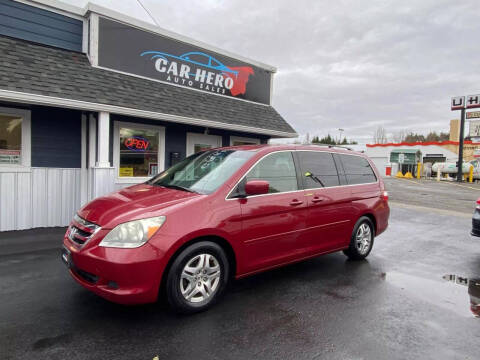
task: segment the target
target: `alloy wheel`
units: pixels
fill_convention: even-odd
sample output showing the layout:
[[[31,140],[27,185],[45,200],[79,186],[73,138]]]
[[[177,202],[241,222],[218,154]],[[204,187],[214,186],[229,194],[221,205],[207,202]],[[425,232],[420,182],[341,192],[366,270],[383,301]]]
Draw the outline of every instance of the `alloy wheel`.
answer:
[[[369,251],[372,241],[372,234],[370,226],[366,223],[362,223],[359,227],[356,234],[355,241],[355,245],[360,255],[365,255]]]
[[[186,301],[193,303],[199,303],[210,299],[215,293],[217,291],[220,280],[221,270],[218,260],[212,254],[199,254],[190,259],[185,266],[182,271],[180,279],[180,291]]]

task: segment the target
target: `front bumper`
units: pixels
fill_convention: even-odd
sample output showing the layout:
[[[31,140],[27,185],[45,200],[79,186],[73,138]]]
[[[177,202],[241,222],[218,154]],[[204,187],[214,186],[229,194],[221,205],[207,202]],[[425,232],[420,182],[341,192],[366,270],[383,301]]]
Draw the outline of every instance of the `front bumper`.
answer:
[[[163,257],[159,250],[148,243],[138,248],[132,249],[106,248],[87,243],[83,248],[74,243],[66,236],[64,240],[64,249],[62,253],[62,260],[66,262],[72,278],[85,288],[110,301],[122,304],[138,304],[156,302],[160,283],[164,268]],[[90,242],[98,244],[101,238],[106,235],[106,231],[102,230]]]

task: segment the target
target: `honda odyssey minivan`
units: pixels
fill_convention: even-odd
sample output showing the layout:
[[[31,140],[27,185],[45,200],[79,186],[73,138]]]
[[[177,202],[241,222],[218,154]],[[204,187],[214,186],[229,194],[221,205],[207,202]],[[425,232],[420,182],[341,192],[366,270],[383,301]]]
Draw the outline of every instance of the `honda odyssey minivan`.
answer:
[[[388,197],[384,184],[372,162],[363,154],[343,149],[324,146],[262,145],[248,145],[202,151],[191,156],[164,171],[145,183],[132,186],[93,200],[78,211],[65,234],[62,257],[74,279],[84,287],[109,300],[124,304],[152,303],[164,292],[170,305],[179,312],[188,313],[204,310],[216,302],[231,280],[327,253],[341,251],[352,260],[364,259],[371,251],[375,237],[387,229],[389,214]]]

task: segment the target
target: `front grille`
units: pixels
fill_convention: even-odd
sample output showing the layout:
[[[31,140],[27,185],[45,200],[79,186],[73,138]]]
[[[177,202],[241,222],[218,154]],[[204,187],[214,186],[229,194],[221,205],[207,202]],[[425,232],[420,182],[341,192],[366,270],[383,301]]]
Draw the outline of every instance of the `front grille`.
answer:
[[[95,233],[100,227],[97,225],[79,217],[78,215],[75,215],[68,229],[68,238],[73,242],[81,246],[85,244]]]

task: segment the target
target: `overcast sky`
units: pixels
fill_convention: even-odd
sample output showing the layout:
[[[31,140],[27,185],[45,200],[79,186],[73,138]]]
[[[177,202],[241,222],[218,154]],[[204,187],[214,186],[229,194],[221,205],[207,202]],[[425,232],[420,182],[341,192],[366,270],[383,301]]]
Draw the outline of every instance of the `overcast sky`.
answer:
[[[459,115],[450,111],[450,98],[454,95],[480,94],[480,63],[479,59],[480,1],[422,0],[401,1],[371,0],[367,1],[349,0],[308,1],[302,0],[204,0],[200,1],[184,0],[141,0],[161,27],[277,67],[279,71],[275,74],[273,105],[300,134],[321,135],[331,134],[338,137],[338,128],[343,128],[347,137],[363,143],[371,143],[375,129],[382,124],[390,135],[402,129],[423,133],[449,130],[449,120]],[[92,1],[149,22],[153,22],[136,0],[94,0]],[[84,5],[86,0],[62,0],[71,4]]]

